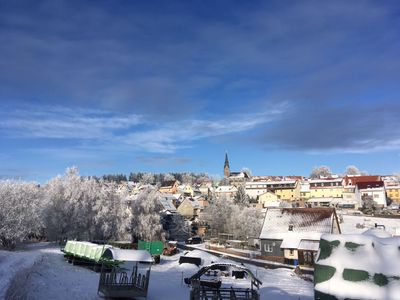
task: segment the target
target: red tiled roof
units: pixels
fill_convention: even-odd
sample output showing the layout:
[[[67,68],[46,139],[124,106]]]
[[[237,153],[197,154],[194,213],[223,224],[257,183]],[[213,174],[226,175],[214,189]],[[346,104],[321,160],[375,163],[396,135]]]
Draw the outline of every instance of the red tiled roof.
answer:
[[[350,181],[351,183],[351,185],[356,185],[357,183],[368,182],[376,182],[381,181],[381,177],[379,176],[346,176],[344,177],[345,185],[349,185]]]

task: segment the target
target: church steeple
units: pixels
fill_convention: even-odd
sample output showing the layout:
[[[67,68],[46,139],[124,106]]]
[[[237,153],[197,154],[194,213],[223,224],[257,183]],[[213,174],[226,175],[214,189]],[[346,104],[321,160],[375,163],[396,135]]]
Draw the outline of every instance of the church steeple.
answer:
[[[228,157],[227,152],[225,154],[224,172],[224,177],[229,177],[230,175],[230,169]]]

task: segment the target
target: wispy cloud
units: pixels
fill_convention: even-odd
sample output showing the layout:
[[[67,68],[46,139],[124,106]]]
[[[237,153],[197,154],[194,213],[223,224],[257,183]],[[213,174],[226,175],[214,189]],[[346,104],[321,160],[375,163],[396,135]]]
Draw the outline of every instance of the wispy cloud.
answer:
[[[4,136],[23,139],[47,139],[51,145],[51,140],[64,140],[68,139],[77,140],[77,144],[65,154],[59,154],[57,146],[34,150],[55,155],[66,155],[70,158],[87,156],[87,152],[94,151],[142,151],[154,153],[173,153],[180,149],[191,147],[192,142],[213,137],[245,132],[259,126],[273,121],[279,118],[284,112],[283,105],[278,108],[272,109],[267,113],[237,114],[212,117],[215,119],[192,119],[162,122],[156,122],[140,115],[127,115],[112,113],[100,110],[84,109],[74,110],[66,107],[30,106],[29,110],[25,109],[8,110],[7,114],[1,114],[0,130]],[[87,143],[94,140],[95,144]]]
[[[231,115],[220,118],[216,118],[211,120],[187,120],[167,123],[163,127],[155,129],[147,130],[133,133],[123,137],[124,141],[128,144],[134,145],[150,152],[168,153],[172,153],[179,149],[187,148],[191,146],[191,142],[198,140],[244,132],[256,128],[262,124],[270,123],[280,118],[285,110],[276,108],[267,113],[258,113],[238,115]]]
[[[34,138],[73,139],[107,139],[112,138],[113,132],[124,129],[127,130],[141,123],[141,116],[132,114],[122,116],[98,110],[84,109],[73,109],[64,107],[32,106],[28,109],[18,109],[14,111],[5,110],[1,113],[0,130],[4,134],[8,134],[15,137]]]

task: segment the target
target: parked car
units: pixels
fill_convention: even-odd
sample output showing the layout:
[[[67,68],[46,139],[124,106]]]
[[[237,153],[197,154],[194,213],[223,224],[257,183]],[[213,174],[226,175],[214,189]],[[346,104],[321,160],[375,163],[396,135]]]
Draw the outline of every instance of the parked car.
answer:
[[[185,243],[188,244],[198,244],[202,243],[202,238],[198,236],[194,236],[196,237],[192,237],[186,240]]]

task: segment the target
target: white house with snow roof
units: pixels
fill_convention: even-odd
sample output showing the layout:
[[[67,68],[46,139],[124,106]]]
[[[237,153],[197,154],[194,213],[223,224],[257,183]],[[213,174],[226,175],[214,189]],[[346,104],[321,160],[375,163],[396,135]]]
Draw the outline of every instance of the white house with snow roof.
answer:
[[[340,225],[334,208],[271,208],[267,210],[262,230],[260,236],[261,255],[270,260],[291,264],[308,265],[313,265],[318,249],[320,238],[322,234],[331,233],[340,233]]]

